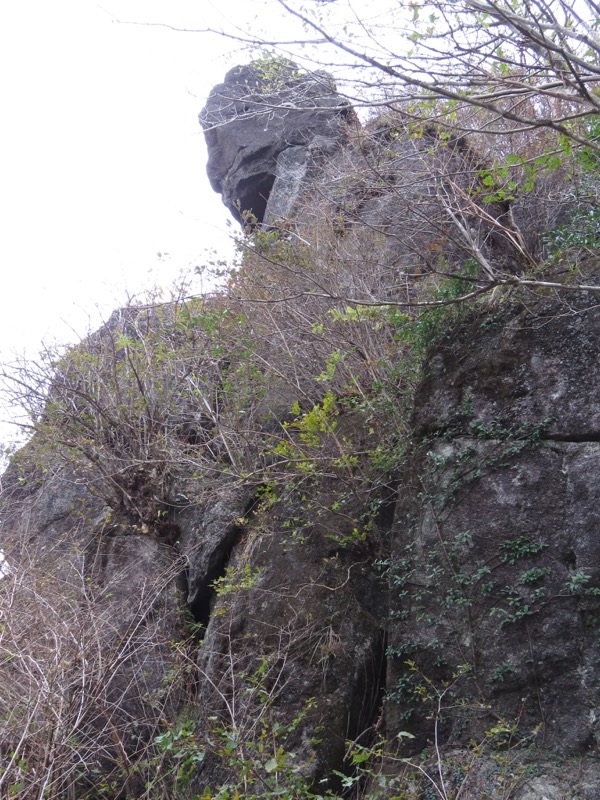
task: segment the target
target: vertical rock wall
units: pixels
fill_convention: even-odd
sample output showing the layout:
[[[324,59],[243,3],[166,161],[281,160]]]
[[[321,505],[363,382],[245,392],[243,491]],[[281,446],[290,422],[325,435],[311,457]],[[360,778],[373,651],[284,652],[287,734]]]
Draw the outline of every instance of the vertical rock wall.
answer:
[[[600,314],[592,298],[580,297],[574,302],[541,300],[472,316],[443,338],[426,361],[424,378],[415,400],[416,447],[407,464],[393,543],[387,715],[391,738],[401,729],[413,732],[417,749],[436,741],[449,751],[477,742],[526,754],[551,776],[536,789],[524,780],[523,797],[593,797],[600,789],[600,777],[592,770],[598,751],[598,710],[600,702],[600,517],[598,513],[600,454],[598,384]],[[552,757],[591,756],[588,777],[553,771]],[[466,797],[485,796],[480,783]]]

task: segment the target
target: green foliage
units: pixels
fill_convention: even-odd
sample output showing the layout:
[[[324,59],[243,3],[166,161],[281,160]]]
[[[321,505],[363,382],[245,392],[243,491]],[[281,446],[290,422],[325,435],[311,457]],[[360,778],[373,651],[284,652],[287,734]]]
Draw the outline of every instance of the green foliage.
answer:
[[[522,735],[517,721],[512,721],[499,717],[483,731],[479,738],[471,740],[467,746],[443,753],[441,747],[441,729],[448,713],[462,705],[466,713],[469,705],[462,703],[455,693],[461,681],[469,672],[469,667],[461,667],[445,682],[437,683],[422,674],[414,662],[410,660],[405,665],[414,679],[412,690],[432,723],[433,737],[426,748],[407,756],[406,750],[414,750],[414,734],[401,729],[392,740],[377,739],[368,747],[354,742],[348,743],[348,773],[336,772],[345,790],[354,789],[359,797],[369,800],[419,800],[426,798],[445,800],[472,795],[490,800],[498,796],[498,791],[510,791],[518,785],[526,771],[522,761],[537,731],[529,738]],[[493,794],[482,794],[481,768],[486,762],[494,766]],[[499,671],[499,681],[508,670]]]
[[[588,147],[584,146],[575,150],[575,156],[579,164],[581,164],[586,171],[597,173],[600,165],[600,155],[597,148],[598,143],[600,140],[600,123],[596,114],[588,118],[585,123],[584,136],[596,147]],[[569,154],[573,153],[573,149],[570,142],[565,142],[563,150]],[[564,138],[560,141],[564,142]]]
[[[399,714],[403,719],[424,718],[419,706],[424,690],[420,677],[429,671],[446,676],[458,654],[467,652],[463,642],[477,636],[477,619],[491,620],[500,629],[510,623],[514,624],[538,612],[549,599],[544,581],[551,576],[551,568],[535,565],[535,561],[548,545],[537,537],[520,535],[501,540],[493,554],[488,547],[485,559],[475,556],[473,532],[468,530],[445,532],[446,522],[473,484],[506,467],[526,447],[539,446],[540,435],[545,425],[504,427],[497,421],[484,424],[465,415],[460,422],[460,430],[486,442],[484,448],[468,439],[462,442],[456,431],[439,437],[436,447],[425,454],[425,471],[421,478],[423,491],[419,498],[420,507],[426,509],[424,527],[417,536],[424,536],[429,529],[437,532],[425,549],[417,548],[417,542],[408,543],[394,558],[379,562],[384,574],[390,582],[394,605],[393,615],[399,626],[406,620],[419,635],[388,648],[389,658],[405,662],[408,657],[413,668],[403,671],[389,694],[389,699],[399,706]],[[514,568],[522,564],[523,568],[516,575]],[[467,680],[469,672],[465,665],[463,675]],[[452,444],[443,444],[448,435]],[[479,701],[475,693],[471,701]]]
[[[515,623],[525,618],[533,615],[537,613],[547,597],[544,587],[537,587],[532,591],[530,595],[524,596],[523,593],[516,588],[508,587],[502,587],[499,593],[503,604],[500,606],[493,606],[489,611],[490,615],[498,620],[501,626],[511,623]]]
[[[600,588],[588,585],[592,579],[592,578],[585,570],[581,569],[573,572],[566,583],[565,588],[568,593],[582,597],[600,597]]]
[[[204,760],[206,753],[200,746],[195,731],[195,724],[191,721],[187,721],[169,729],[155,738],[159,753],[165,755],[175,763],[173,780],[176,787],[189,782],[196,771]]]
[[[454,303],[470,291],[478,275],[479,267],[475,260],[469,259],[462,269],[456,271],[455,275],[441,279],[431,293],[431,302],[440,305],[419,312],[417,317],[394,308],[390,308],[387,315],[389,323],[394,327],[396,339],[410,347],[411,357],[415,359],[416,366],[420,366],[420,361],[433,345],[447,334],[473,308],[467,303]]]
[[[482,440],[495,440],[503,442],[514,441],[516,447],[536,445],[542,440],[552,421],[549,416],[534,424],[529,423],[506,425],[501,418],[497,417],[488,422],[472,418],[469,422],[468,432]]]
[[[227,567],[225,574],[221,577],[212,582],[212,586],[217,596],[222,596],[236,592],[253,588],[257,583],[260,577],[260,570],[252,570],[250,564],[245,564],[241,567]]]
[[[549,258],[555,262],[559,261],[579,250],[588,251],[596,251],[600,245],[600,208],[592,205],[575,210],[571,215],[568,223],[558,226],[543,235]]]
[[[276,797],[290,800],[340,800],[338,795],[328,790],[316,791],[312,781],[305,777],[303,765],[288,744],[314,707],[314,701],[310,699],[287,724],[279,719],[274,707],[274,699],[282,687],[271,685],[272,667],[268,658],[262,657],[254,671],[242,673],[235,677],[236,686],[245,688],[238,698],[232,698],[231,703],[243,702],[245,716],[237,720],[210,716],[208,729],[205,734],[203,746],[220,759],[223,773],[229,777],[217,788],[204,787],[201,794],[195,796],[205,800],[255,800],[266,797]],[[194,743],[192,753],[205,752]],[[187,759],[188,745],[183,748],[183,759]],[[184,787],[189,777],[184,776]]]
[[[535,425],[506,425],[498,419],[487,422],[472,418],[472,409],[465,406],[442,434],[434,438],[435,448],[426,451],[426,468],[422,477],[422,498],[431,502],[439,514],[448,512],[475,482],[494,472],[507,466],[513,458],[531,447],[539,446],[544,433],[550,423],[548,418]],[[424,446],[429,446],[432,441],[426,441]]]
[[[501,560],[509,564],[513,565],[519,560],[529,558],[539,553],[548,546],[546,543],[534,540],[530,535],[525,534],[520,536],[505,540],[501,542],[499,547]]]
[[[479,176],[483,189],[483,194],[482,199],[484,203],[497,203],[510,202],[514,200],[519,186],[518,181],[514,179],[512,170],[513,160],[509,155],[504,163],[497,163],[489,168],[479,170]]]
[[[300,78],[301,74],[294,63],[287,58],[274,54],[265,51],[252,61],[251,65],[261,81],[266,85],[261,91],[268,92],[277,93],[289,85],[292,80]]]

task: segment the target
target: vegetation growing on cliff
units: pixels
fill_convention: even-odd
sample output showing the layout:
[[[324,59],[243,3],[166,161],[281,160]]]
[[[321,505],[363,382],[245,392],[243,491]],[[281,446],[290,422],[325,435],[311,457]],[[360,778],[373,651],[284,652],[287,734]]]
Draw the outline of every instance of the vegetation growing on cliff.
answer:
[[[581,145],[598,154],[600,149],[592,134],[600,104],[595,90],[600,76],[598,64],[597,7],[588,0],[575,7],[563,0],[508,3],[492,0],[413,2],[407,7],[383,0],[359,16],[345,2],[325,3],[314,0],[275,0],[277,4],[296,25],[297,41],[267,42],[248,31],[245,40],[259,47],[275,47],[286,55],[303,47],[314,61],[333,70],[356,106],[392,108],[398,103],[414,121],[430,120],[432,116],[449,130],[478,131],[489,137],[513,131],[517,136],[525,131],[553,132],[565,138],[565,146]]]
[[[279,1],[328,42],[386,76],[384,113],[361,127],[351,120],[344,141],[306,188],[296,216],[268,229],[247,218],[249,233],[240,239],[241,262],[218,293],[121,310],[79,346],[6,376],[14,394],[29,412],[30,445],[15,456],[5,479],[2,542],[9,568],[0,571],[0,754],[0,794],[16,798],[120,798],[230,800],[237,798],[436,798],[491,797],[489,785],[509,796],[526,776],[529,749],[547,722],[533,632],[541,631],[550,604],[563,604],[563,625],[586,618],[581,640],[596,658],[599,590],[595,567],[577,563],[574,545],[558,530],[552,567],[542,560],[552,541],[528,507],[523,523],[516,485],[537,486],[529,458],[553,424],[536,397],[535,419],[515,419],[500,373],[515,364],[495,341],[499,367],[490,356],[476,373],[479,408],[473,408],[474,390],[419,424],[414,393],[438,354],[450,365],[455,337],[492,338],[503,323],[521,331],[528,317],[510,318],[539,291],[571,291],[596,280],[597,210],[596,27],[562,4],[506,7],[470,1],[458,8],[413,6],[411,69],[395,56],[388,63],[326,33],[324,20]],[[539,463],[560,483],[579,456],[567,448],[587,434],[560,429]],[[436,22],[443,16],[456,52],[424,82],[413,75],[418,58],[438,64]],[[513,647],[529,648],[531,664],[497,659],[492,645],[516,631]],[[503,499],[516,532],[505,533],[488,503],[492,489]],[[473,531],[463,519],[461,503],[471,492],[484,511]],[[538,692],[515,715],[513,699],[525,684]],[[283,80],[268,56],[259,65],[270,80]],[[458,365],[451,391],[468,385]],[[534,370],[518,389],[526,397]],[[418,89],[411,98],[396,83]],[[478,653],[477,636],[490,646]]]

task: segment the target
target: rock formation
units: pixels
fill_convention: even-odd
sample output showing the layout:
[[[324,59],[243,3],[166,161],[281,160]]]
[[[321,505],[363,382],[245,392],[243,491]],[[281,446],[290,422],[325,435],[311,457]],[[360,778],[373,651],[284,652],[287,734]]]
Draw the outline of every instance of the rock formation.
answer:
[[[457,681],[457,695],[468,695],[472,704],[447,715],[448,741],[483,735],[489,708],[500,718],[518,720],[515,736],[533,735],[541,747],[561,753],[595,754],[598,746],[596,717],[598,660],[597,614],[599,610],[595,464],[600,455],[592,365],[598,356],[594,329],[600,321],[594,301],[583,296],[561,312],[556,300],[539,300],[524,307],[513,307],[494,317],[479,315],[464,321],[429,357],[425,378],[416,395],[414,424],[418,445],[406,468],[406,484],[414,488],[398,506],[395,563],[405,565],[395,578],[405,587],[398,610],[404,609],[403,621],[391,624],[390,652],[401,656],[391,663],[389,686],[404,685],[405,657],[415,661],[424,675],[437,673],[450,682],[458,664],[470,664],[467,673]],[[394,695],[398,713],[410,698],[409,686]]]
[[[511,274],[543,246],[498,199],[479,196],[474,154],[464,143],[441,141],[434,130],[411,136],[399,119],[383,119],[352,139],[346,126],[351,113],[326,74],[301,75],[292,63],[237,67],[213,91],[201,116],[209,148],[209,177],[236,218],[254,214],[253,245],[229,295],[119,311],[101,331],[55,362],[48,396],[40,406],[39,375],[24,375],[27,399],[38,402],[34,438],[14,458],[2,481],[2,545],[12,572],[1,579],[0,677],[6,696],[0,698],[0,797],[107,798],[203,797],[435,797],[591,800],[599,795],[598,738],[600,631],[598,512],[600,314],[591,294],[504,295],[442,307],[427,315],[407,314],[397,305],[415,298],[454,300],[480,281],[481,265],[492,261]],[[594,283],[597,264],[590,257],[581,266]],[[549,214],[540,195],[536,226]]]
[[[324,72],[302,73],[294,63],[272,59],[229,70],[223,82],[212,90],[199,118],[205,132],[209,155],[207,171],[213,189],[221,194],[224,203],[238,220],[250,213],[260,223],[266,224],[290,217],[304,181],[318,154],[330,154],[341,143],[345,123],[352,112],[347,102],[338,94],[331,76]]]

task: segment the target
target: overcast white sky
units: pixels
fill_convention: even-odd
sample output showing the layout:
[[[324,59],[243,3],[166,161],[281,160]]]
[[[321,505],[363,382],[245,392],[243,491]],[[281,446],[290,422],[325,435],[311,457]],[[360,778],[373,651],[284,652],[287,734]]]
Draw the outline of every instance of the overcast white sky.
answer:
[[[105,311],[122,301],[127,292],[136,294],[156,278],[166,282],[181,268],[199,261],[206,246],[224,247],[226,212],[205,178],[205,150],[197,115],[211,86],[222,78],[230,44],[197,34],[176,33],[162,27],[120,24],[113,19],[167,22],[201,28],[206,17],[216,15],[211,2],[200,0],[24,0],[2,4],[0,12],[0,44],[2,124],[0,135],[1,277],[0,347],[2,352],[36,342],[48,334],[62,336],[60,318],[83,333],[89,316],[96,325],[95,305]],[[238,0],[221,0],[219,5],[234,16]],[[171,254],[167,261],[158,259],[158,252]]]
[[[0,362],[10,361],[14,353],[35,355],[43,341],[73,342],[95,328],[129,297],[140,297],[154,285],[170,286],[178,276],[211,259],[210,249],[224,257],[232,256],[230,216],[210,186],[205,173],[206,151],[197,116],[210,90],[234,64],[248,62],[250,54],[221,36],[173,31],[168,26],[192,29],[214,28],[260,35],[264,27],[271,37],[295,38],[299,29],[275,0],[17,0],[0,0],[0,66],[1,72],[0,185]],[[352,9],[352,0],[313,7],[324,9]],[[7,437],[2,422],[7,415],[0,402],[0,445]],[[373,15],[380,2],[375,0],[360,13]]]
[[[179,273],[205,261],[207,247],[228,255],[228,213],[206,180],[204,140],[196,117],[209,91],[232,65],[249,59],[226,40],[201,34],[175,32],[163,26],[119,23],[116,19],[197,28],[242,20],[252,26],[249,4],[236,0],[14,0],[0,4],[1,127],[0,132],[0,359],[9,360],[13,351],[35,353],[42,340],[74,340],[108,316],[111,310],[157,283],[169,285]]]

